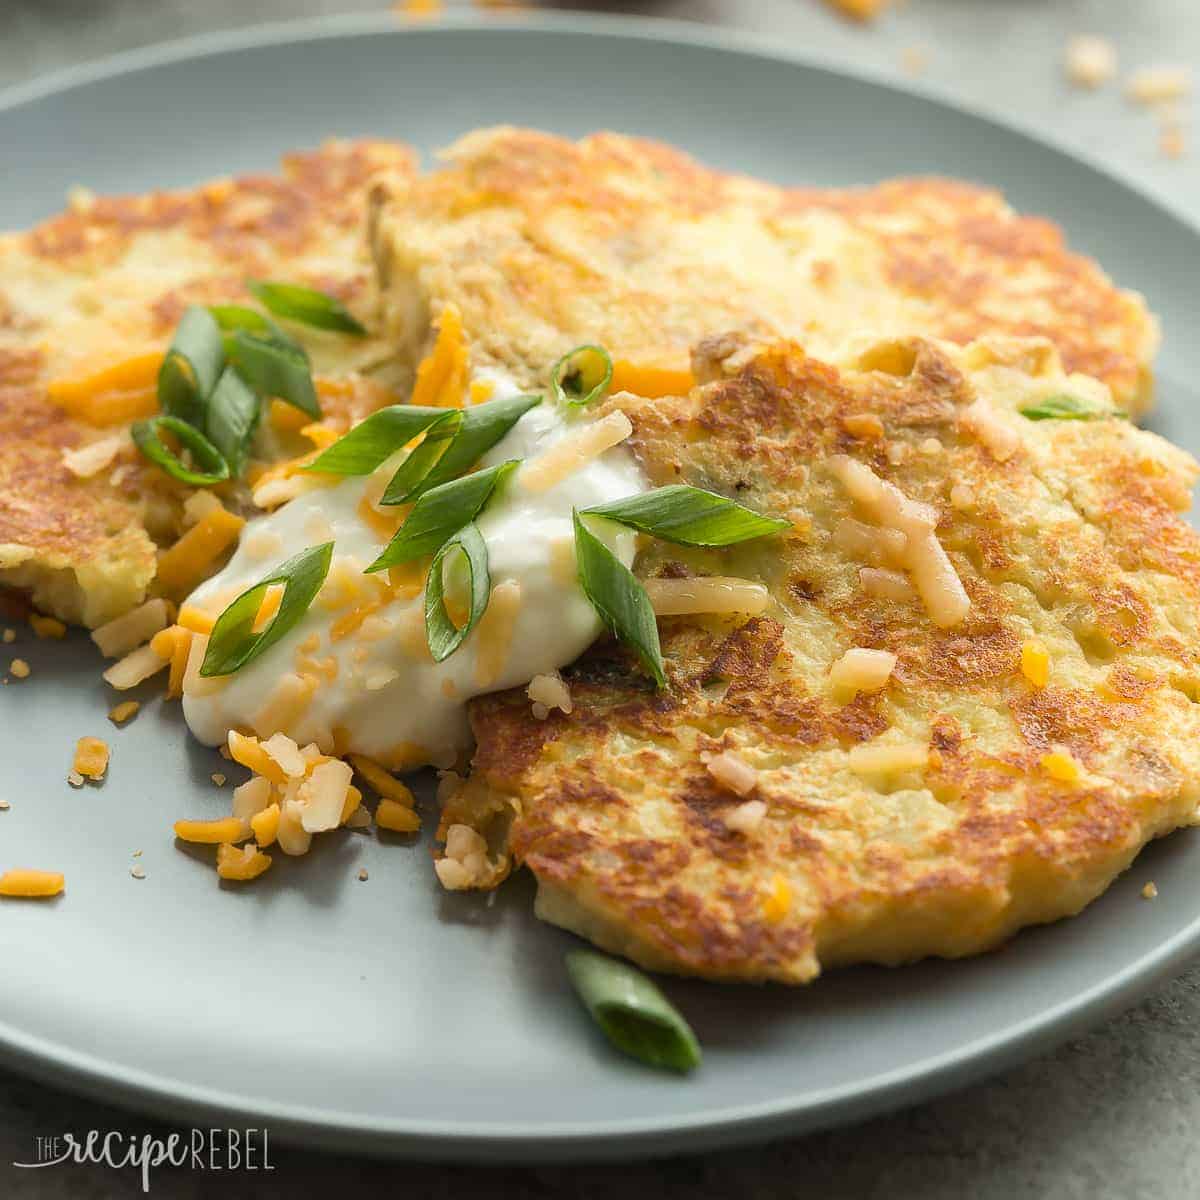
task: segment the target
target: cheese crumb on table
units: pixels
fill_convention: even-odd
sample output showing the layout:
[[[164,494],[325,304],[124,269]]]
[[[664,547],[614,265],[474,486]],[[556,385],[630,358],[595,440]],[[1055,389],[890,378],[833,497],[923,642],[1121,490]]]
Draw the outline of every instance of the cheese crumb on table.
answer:
[[[140,880],[146,878],[146,873],[143,867],[139,865],[135,865],[130,868],[130,875],[135,879]]]
[[[1126,86],[1126,96],[1132,102],[1143,105],[1152,106],[1180,99],[1190,94],[1192,87],[1191,69],[1180,65],[1156,65],[1137,70],[1130,76]]]
[[[1159,147],[1161,154],[1168,159],[1177,160],[1184,158],[1187,152],[1187,144],[1183,127],[1178,122],[1169,122],[1163,126],[1160,134]]]
[[[1098,36],[1082,34],[1068,39],[1064,59],[1064,67],[1068,79],[1075,86],[1094,89],[1100,87],[1113,77],[1117,68],[1117,57],[1115,48],[1109,40]]]
[[[366,868],[363,868],[359,870],[357,877],[360,881],[367,881],[368,877],[368,872]]]
[[[49,898],[61,894],[65,885],[65,878],[63,873],[29,869],[14,869],[0,873],[0,896],[15,898]]]
[[[29,623],[38,638],[45,639],[63,639],[66,634],[66,625],[56,618],[36,613],[32,613],[29,618]]]
[[[108,715],[110,720],[117,725],[122,725],[132,718],[140,709],[139,702],[132,700],[119,703],[111,709]]]
[[[861,22],[869,22],[876,18],[888,4],[889,0],[826,0],[827,4],[844,15]]]
[[[20,658],[14,658],[10,665],[10,672],[12,676],[18,679],[24,679],[30,676],[31,669],[28,663],[24,660]]]
[[[108,768],[110,754],[109,747],[103,740],[93,737],[81,737],[77,743],[73,763],[73,773],[94,781],[102,780]]]
[[[16,633],[14,629],[10,628],[5,628],[0,636],[5,644],[10,644],[14,642],[16,637]]]
[[[1152,900],[1158,897],[1158,890],[1155,883],[1152,881],[1146,883],[1142,890],[1141,894],[1145,899]]]
[[[925,46],[916,45],[905,47],[901,52],[901,67],[910,75],[916,76],[923,74],[928,67],[931,57],[929,49]]]

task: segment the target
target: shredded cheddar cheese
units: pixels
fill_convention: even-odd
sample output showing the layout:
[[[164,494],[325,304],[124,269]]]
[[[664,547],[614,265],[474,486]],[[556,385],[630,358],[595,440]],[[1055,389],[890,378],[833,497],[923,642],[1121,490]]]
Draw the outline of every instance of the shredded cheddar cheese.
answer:
[[[156,598],[147,601],[129,612],[93,630],[90,636],[105,657],[119,658],[138,648],[167,626],[170,616],[170,607],[166,599]]]
[[[238,847],[229,843],[221,843],[218,848],[216,866],[219,877],[226,880],[243,881],[251,880],[263,874],[272,864],[272,858],[253,846],[249,845]]]
[[[176,635],[173,643],[167,689],[167,698],[178,698],[183,695],[184,681],[190,655],[192,640],[195,635],[189,630],[176,626]]]
[[[1075,783],[1079,782],[1083,774],[1081,766],[1070,752],[1060,747],[1056,748],[1040,757],[1039,764],[1043,771],[1053,779],[1060,782],[1069,783]]]
[[[194,605],[184,604],[179,611],[178,624],[194,633],[205,635],[210,634],[215,624],[216,618],[204,610]]]
[[[628,438],[632,432],[632,424],[628,416],[620,410],[614,410],[599,420],[580,426],[559,440],[537,457],[527,460],[519,469],[517,477],[522,487],[531,492],[546,491],[585,466],[590,461]]]
[[[392,832],[409,833],[418,831],[421,825],[420,818],[411,807],[389,798],[382,798],[377,807],[375,815],[375,822],[378,827]]]
[[[256,774],[266,777],[270,781],[281,785],[286,784],[288,777],[282,768],[262,746],[256,738],[242,734],[235,730],[230,730],[227,743],[232,759]]]
[[[116,725],[122,725],[132,718],[139,711],[140,705],[138,701],[128,700],[115,705],[109,712],[109,719]]]
[[[232,816],[213,820],[178,820],[173,827],[175,835],[179,840],[196,844],[219,844],[224,842],[235,843],[243,841],[252,835],[249,822]]]
[[[461,314],[456,306],[451,304],[444,308],[438,322],[438,331],[433,349],[419,364],[411,401],[415,405],[451,408],[463,408],[468,368],[468,351],[464,337]]]
[[[763,913],[766,920],[774,924],[781,922],[787,915],[791,908],[792,902],[792,891],[787,879],[778,872],[773,875],[769,889],[763,899],[762,904]]]
[[[1045,688],[1049,679],[1049,656],[1045,645],[1038,640],[1030,639],[1023,643],[1021,653],[1021,672],[1031,685],[1038,688]]]
[[[48,898],[61,894],[65,886],[65,877],[62,873],[29,869],[13,869],[0,874],[0,896],[12,898]]]
[[[489,603],[475,631],[477,654],[474,676],[475,684],[481,688],[491,687],[500,676],[507,662],[521,603],[521,587],[518,581],[510,579],[493,586]]]
[[[243,518],[222,508],[209,514],[200,520],[159,557],[157,579],[164,590],[173,595],[185,595],[205,578],[220,555],[236,541],[246,522]]]
[[[262,631],[277,616],[286,588],[281,583],[270,586],[265,592],[251,628],[251,632],[256,634]]]
[[[29,618],[29,623],[38,638],[45,639],[62,639],[66,633],[66,627],[64,623],[53,617],[32,613]]]
[[[255,840],[260,848],[264,848],[272,844],[276,839],[280,821],[281,808],[277,802],[271,804],[250,818],[251,825]]]
[[[622,359],[613,362],[611,392],[629,392],[645,398],[660,398],[672,396],[686,396],[696,384],[695,376],[687,369],[677,369],[635,364]]]
[[[73,761],[73,770],[87,778],[98,781],[103,778],[107,770],[110,754],[108,745],[99,738],[85,736],[78,739]]]
[[[151,416],[158,411],[157,376],[163,360],[162,353],[148,353],[124,359],[91,374],[52,380],[47,386],[48,397],[72,417],[97,426],[124,424],[140,418]]]
[[[268,412],[268,420],[273,429],[281,433],[301,433],[310,423],[309,415],[292,405],[280,399],[272,399]]]
[[[737,613],[749,616],[760,615],[769,604],[770,596],[765,586],[744,579],[710,576],[679,579],[659,578],[645,580],[644,585],[656,615],[665,615]]]
[[[137,686],[167,666],[170,657],[161,656],[150,644],[134,650],[114,664],[103,673],[104,680],[116,690],[128,690]]]
[[[413,794],[409,788],[374,760],[362,755],[350,755],[349,760],[353,767],[379,797],[396,801],[412,809],[415,802]]]

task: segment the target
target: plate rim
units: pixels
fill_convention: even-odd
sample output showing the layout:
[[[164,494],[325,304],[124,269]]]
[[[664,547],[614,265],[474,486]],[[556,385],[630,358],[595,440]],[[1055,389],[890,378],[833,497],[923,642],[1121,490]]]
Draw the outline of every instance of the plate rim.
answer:
[[[458,1155],[477,1162],[573,1161],[656,1156],[692,1149],[703,1134],[705,1150],[808,1132],[924,1100],[1024,1060],[1130,1004],[1184,966],[1200,947],[1200,913],[1186,926],[1079,996],[916,1064],[861,1078],[800,1098],[793,1096],[657,1119],[564,1121],[531,1129],[519,1123],[470,1122],[448,1129],[442,1121],[381,1117],[236,1095],[67,1048],[0,1021],[0,1063],[108,1104],[188,1118],[219,1113],[228,1118],[264,1121],[284,1140],[327,1149],[338,1148],[429,1160]],[[525,32],[617,36],[650,42],[690,45],[822,72],[945,107],[1064,157],[1162,213],[1199,241],[1200,225],[1184,207],[1123,168],[1108,163],[1029,122],[997,114],[932,82],[898,79],[882,67],[847,61],[837,54],[782,46],[755,32],[662,18],[552,12],[491,15],[464,12],[411,23],[390,13],[354,13],[268,23],[177,38],[70,66],[0,90],[0,120],[18,109],[93,84],[184,61],[218,57],[244,50],[372,35],[415,36],[459,30],[517,36]]]

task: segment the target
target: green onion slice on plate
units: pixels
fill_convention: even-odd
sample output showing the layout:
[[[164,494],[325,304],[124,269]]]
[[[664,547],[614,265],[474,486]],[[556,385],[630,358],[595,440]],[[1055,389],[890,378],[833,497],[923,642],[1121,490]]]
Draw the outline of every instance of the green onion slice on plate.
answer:
[[[280,282],[249,280],[246,286],[274,316],[316,328],[358,336],[366,336],[368,331],[336,298],[305,286]]]
[[[250,445],[261,416],[262,406],[258,396],[232,367],[225,367],[208,401],[206,416],[206,428],[208,439],[224,457],[231,475],[239,478],[247,461]]]
[[[372,573],[435,553],[461,529],[476,518],[492,497],[497,488],[516,467],[520,460],[513,459],[449,482],[422,494],[401,527],[378,558],[366,568],[366,573]]]
[[[1045,420],[1097,420],[1112,417],[1127,419],[1127,414],[1120,410],[1106,409],[1092,401],[1070,394],[1063,393],[1048,396],[1031,405],[1021,408],[1020,413],[1028,419],[1036,421]]]
[[[588,344],[580,346],[564,355],[552,368],[551,383],[555,398],[561,403],[573,407],[590,405],[603,397],[611,384],[613,369],[612,359],[603,347]]]
[[[192,305],[185,310],[166,353],[158,374],[157,389],[160,409],[168,416],[185,421],[199,429],[203,429],[206,403],[224,367],[224,349],[220,327],[204,306]]]
[[[424,609],[427,644],[435,662],[441,662],[454,653],[477,624],[487,607],[491,588],[486,543],[474,523],[470,523],[444,542],[433,559],[425,589]],[[467,620],[462,627],[456,626],[448,613],[444,600],[445,583],[444,572],[445,566],[455,566],[460,555],[465,565],[470,608]]]
[[[686,485],[670,485],[631,497],[585,509],[582,515],[604,517],[667,541],[691,546],[722,547],[754,539],[789,528],[789,521],[764,516],[729,499],[711,492]]]
[[[618,639],[632,648],[659,688],[665,688],[667,683],[655,613],[645,589],[628,568],[586,527],[582,515],[577,511],[573,514],[578,577],[582,589],[605,625]]]
[[[196,487],[212,486],[230,478],[230,467],[220,450],[197,429],[186,421],[174,416],[161,415],[137,421],[131,427],[131,437],[142,455],[176,480]],[[164,429],[175,436],[190,456],[195,466],[188,465],[163,443],[159,432]]]
[[[627,963],[587,950],[574,950],[566,955],[566,965],[571,982],[588,1012],[612,1044],[626,1054],[650,1066],[681,1072],[691,1071],[701,1063],[702,1055],[698,1041],[686,1020],[647,976]]]
[[[214,624],[200,672],[205,677],[227,675],[235,672],[265,652],[295,626],[308,610],[326,578],[332,559],[334,542],[327,542],[303,551],[281,564],[274,573],[244,592],[227,607]],[[254,632],[253,627],[268,588],[282,584],[284,592],[275,616],[262,630]]]

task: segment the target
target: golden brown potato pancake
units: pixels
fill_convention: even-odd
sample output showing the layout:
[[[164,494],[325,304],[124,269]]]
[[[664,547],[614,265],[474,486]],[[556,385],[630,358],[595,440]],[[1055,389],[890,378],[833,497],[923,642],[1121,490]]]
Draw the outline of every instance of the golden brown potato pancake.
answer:
[[[741,328],[766,338],[792,337],[817,356],[834,355],[847,336],[919,334],[965,343],[989,333],[1049,337],[1069,370],[1086,372],[1110,384],[1122,408],[1140,413],[1150,401],[1150,364],[1158,344],[1157,325],[1140,296],[1117,288],[1093,261],[1070,252],[1053,223],[1016,214],[994,190],[945,179],[907,179],[856,190],[787,189],[706,168],[670,146],[604,132],[576,142],[534,131],[503,127],[470,133],[447,150],[443,168],[373,192],[373,245],[392,332],[414,354],[445,304],[457,304],[478,361],[503,366],[524,386],[545,380],[546,365],[580,342],[601,343],[632,366],[685,370],[691,345],[712,332]]]
[[[113,436],[114,428],[82,404],[71,416],[49,397],[52,382],[78,380],[164,350],[187,303],[247,302],[246,277],[282,278],[330,291],[366,317],[372,284],[361,237],[367,181],[382,170],[403,176],[413,168],[409,151],[392,143],[330,143],[313,152],[288,155],[279,174],[218,180],[187,191],[116,197],[73,196],[70,210],[27,232],[0,236],[0,583],[31,589],[37,605],[65,619],[95,626],[127,610],[144,596],[155,574],[156,538],[173,532],[183,491],[140,459],[128,440],[105,468],[83,479],[65,465],[63,453]],[[318,375],[347,376],[389,353],[382,342],[313,335],[304,337]],[[361,415],[367,401],[350,382],[326,394],[325,405],[334,419]]]
[[[698,388],[680,398],[612,398],[634,421],[633,445],[653,483],[691,482],[792,520],[795,532],[717,553],[656,543],[637,560],[641,577],[722,574],[762,581],[771,591],[770,608],[756,619],[674,618],[660,621],[670,689],[657,693],[626,652],[607,641],[566,672],[574,710],[537,721],[522,691],[481,698],[470,709],[478,746],[470,780],[449,802],[442,825],[468,824],[490,840],[492,885],[515,863],[530,867],[539,882],[539,914],[649,967],[728,980],[810,981],[825,966],[971,954],[999,944],[1021,927],[1075,913],[1101,893],[1149,839],[1197,821],[1200,765],[1200,537],[1184,520],[1198,466],[1188,454],[1112,415],[1088,420],[1030,420],[1018,411],[1066,393],[1110,413],[1109,390],[1092,380],[1067,374],[1050,343],[988,338],[961,349],[914,338],[862,346],[832,366],[787,343],[758,349],[717,337],[697,352]],[[936,515],[936,535],[970,600],[965,619],[940,629],[844,483],[845,462],[861,464]],[[831,687],[830,667],[852,646],[894,653],[896,664],[883,689],[850,696]],[[738,796],[712,766],[725,753],[750,770],[752,788]]]

